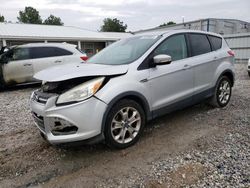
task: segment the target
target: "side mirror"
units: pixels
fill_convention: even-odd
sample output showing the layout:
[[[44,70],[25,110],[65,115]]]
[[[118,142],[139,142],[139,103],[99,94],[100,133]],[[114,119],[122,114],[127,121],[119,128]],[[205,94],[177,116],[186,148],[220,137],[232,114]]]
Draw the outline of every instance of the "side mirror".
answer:
[[[158,65],[170,64],[172,60],[171,61],[171,56],[163,54],[159,54],[161,55],[157,55],[153,57],[154,62],[157,66]]]

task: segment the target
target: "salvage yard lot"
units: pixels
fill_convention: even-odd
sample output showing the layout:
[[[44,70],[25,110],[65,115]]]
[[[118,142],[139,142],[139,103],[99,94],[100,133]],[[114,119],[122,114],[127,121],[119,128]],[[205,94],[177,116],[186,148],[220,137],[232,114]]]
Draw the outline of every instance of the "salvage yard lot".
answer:
[[[154,120],[148,124],[140,141],[133,147],[123,150],[112,150],[101,144],[90,146],[83,146],[71,148],[57,148],[50,145],[41,138],[29,111],[28,99],[34,87],[19,87],[0,93],[0,187],[26,187],[38,185],[45,187],[144,187],[179,187],[183,186],[204,187],[250,187],[250,79],[247,74],[245,65],[236,64],[236,81],[231,100],[228,106],[222,109],[215,109],[203,104],[199,104]]]

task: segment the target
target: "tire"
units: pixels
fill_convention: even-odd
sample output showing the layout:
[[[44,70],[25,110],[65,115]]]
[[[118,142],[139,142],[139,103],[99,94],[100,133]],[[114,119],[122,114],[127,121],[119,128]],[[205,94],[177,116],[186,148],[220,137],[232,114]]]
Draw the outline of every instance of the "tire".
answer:
[[[4,66],[0,64],[0,91],[3,91],[5,88],[5,82],[3,77],[2,66]]]
[[[249,78],[250,76],[250,72],[248,72]]]
[[[218,107],[221,108],[226,106],[229,102],[231,97],[232,89],[232,84],[230,80],[227,76],[221,76],[217,82],[215,92],[209,103],[214,107]]]
[[[146,120],[145,113],[142,107],[136,102],[132,100],[126,99],[124,99],[115,104],[111,109],[108,114],[106,122],[104,131],[105,139],[107,145],[112,148],[119,149],[123,149],[133,145],[134,144],[138,141],[142,133]]]

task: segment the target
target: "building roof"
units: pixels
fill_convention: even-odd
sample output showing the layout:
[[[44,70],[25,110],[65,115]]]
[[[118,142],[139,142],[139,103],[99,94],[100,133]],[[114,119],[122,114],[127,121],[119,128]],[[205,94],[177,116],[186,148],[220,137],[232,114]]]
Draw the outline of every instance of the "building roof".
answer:
[[[32,24],[10,23],[0,23],[0,38],[11,39],[30,39],[53,40],[61,40],[59,39],[68,40],[78,40],[105,41],[113,41],[130,36],[131,35],[130,33],[110,32],[112,33],[104,32],[98,32],[76,27],[66,26],[58,26],[46,25]]]
[[[211,20],[216,20],[227,21],[236,22],[240,22],[248,24],[250,24],[249,22],[244,21],[236,19],[231,19],[215,18],[207,18],[203,19],[195,20],[192,21],[181,23],[170,25],[168,25],[160,27],[158,26],[159,27],[155,27],[143,30],[139,30],[132,33],[136,33],[134,34],[142,32],[148,32],[156,30],[165,30],[163,29],[174,27],[183,25],[188,24],[194,23],[202,21]]]

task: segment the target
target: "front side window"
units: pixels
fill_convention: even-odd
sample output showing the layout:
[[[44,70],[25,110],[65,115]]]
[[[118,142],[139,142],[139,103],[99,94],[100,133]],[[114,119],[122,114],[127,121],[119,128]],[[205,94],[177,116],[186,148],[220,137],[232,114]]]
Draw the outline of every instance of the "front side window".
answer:
[[[143,55],[161,36],[151,35],[147,35],[149,36],[137,36],[120,40],[120,41],[114,43],[105,48],[95,55],[88,60],[87,59],[87,63],[103,64],[110,65],[116,65],[127,64],[131,63]]]
[[[210,44],[206,35],[202,34],[188,34],[189,36],[190,44],[191,48],[192,56],[195,56],[211,52],[211,48]]]
[[[30,59],[30,53],[28,48],[14,48],[13,50],[13,54],[12,59],[13,61],[22,60]]]
[[[165,54],[171,56],[172,60],[173,61],[180,60],[188,57],[187,48],[186,42],[184,34],[178,34],[180,35],[175,35],[168,38],[156,48],[154,52],[154,56],[157,55],[161,54]]]

